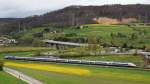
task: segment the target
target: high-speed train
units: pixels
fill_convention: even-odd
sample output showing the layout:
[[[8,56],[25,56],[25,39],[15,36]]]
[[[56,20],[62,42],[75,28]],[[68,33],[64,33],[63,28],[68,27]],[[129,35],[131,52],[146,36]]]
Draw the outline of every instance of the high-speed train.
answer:
[[[61,63],[76,64],[81,64],[92,65],[96,65],[111,66],[126,67],[136,67],[136,65],[132,63],[126,63],[120,62],[106,61],[94,61],[84,60],[80,60],[66,59],[54,58],[50,58],[36,57],[24,57],[10,56],[5,56],[5,59],[14,60],[18,60],[29,61],[33,61],[48,62],[52,62]]]

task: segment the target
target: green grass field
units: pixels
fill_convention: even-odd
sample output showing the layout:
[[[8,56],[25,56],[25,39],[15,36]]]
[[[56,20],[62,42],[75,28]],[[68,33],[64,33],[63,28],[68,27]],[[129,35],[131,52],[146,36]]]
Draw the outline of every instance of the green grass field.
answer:
[[[90,71],[90,75],[88,76],[81,76],[68,74],[53,72],[44,71],[32,69],[27,68],[8,66],[22,72],[45,83],[46,84],[92,84],[90,83],[99,84],[149,84],[150,82],[148,79],[150,76],[150,72],[148,71],[127,69],[123,68],[104,67],[100,66],[93,66],[75,65],[61,64],[57,64],[51,63],[51,64],[59,67],[68,68],[80,68],[85,69]],[[132,62],[138,64],[143,64],[143,61],[141,57],[139,56],[134,56],[130,55],[124,56],[117,56],[113,55],[115,56],[88,56],[76,58],[77,59],[97,60],[108,61],[117,61],[128,62]],[[34,53],[39,51],[39,49],[32,50],[34,49],[30,48],[25,49],[27,50],[22,50],[20,51],[19,49],[23,49],[23,47],[21,48],[21,47],[19,48],[5,48],[4,52],[1,52],[0,55],[0,59],[4,59],[2,58],[7,55],[22,56],[34,56]],[[11,81],[11,82],[15,80],[14,84],[25,84],[21,81],[14,78],[14,77],[3,72],[0,72],[0,84],[10,84],[10,82],[5,80],[7,79]],[[43,65],[47,64],[50,65],[47,63],[42,63],[34,62],[36,63],[30,62],[24,62],[10,61],[13,62],[20,64],[24,63],[26,64],[30,63],[37,64],[43,64]],[[12,50],[8,52],[7,53],[7,49]],[[8,60],[4,60],[6,62],[10,62]],[[45,49],[43,49],[44,51],[45,51]],[[47,50],[46,48],[46,52]],[[41,49],[40,51],[42,51]],[[49,52],[51,52],[50,50]],[[14,50],[15,49],[17,50]],[[2,77],[4,78],[1,78]]]
[[[129,26],[119,25],[88,25],[87,24],[88,28],[80,29],[67,29],[63,32],[68,33],[75,33],[79,36],[82,37],[86,37],[91,35],[100,36],[107,39],[107,40],[110,39],[110,35],[111,33],[115,33],[120,32],[120,33],[129,34],[135,31],[132,30],[134,29],[127,27]]]
[[[79,56],[75,57],[77,56],[69,57],[62,57],[65,58],[79,59],[88,60],[103,61],[111,61],[126,62],[130,62],[134,63],[139,66],[143,66],[144,64],[144,62],[143,57],[138,55],[139,56],[129,55],[104,55],[100,56]],[[35,52],[31,51],[29,52],[19,52],[5,53],[0,53],[0,59],[4,59],[4,56],[10,56],[8,55],[15,56],[19,56],[32,57],[36,57],[34,56]]]
[[[47,65],[54,65],[59,67],[68,68],[80,68],[85,69],[90,71],[90,75],[86,76],[80,76],[76,75],[68,74],[53,72],[44,71],[27,68],[18,67],[10,66],[9,67],[13,68],[26,74],[43,82],[46,84],[150,84],[150,79],[149,81],[150,75],[150,71],[139,70],[135,69],[119,68],[108,67],[96,66],[74,65],[62,64],[57,64],[52,63]],[[49,33],[51,32],[44,33],[44,39],[53,39],[58,37],[73,38],[71,39],[77,38],[94,36],[102,39],[100,40],[109,44],[112,42],[124,44],[122,43],[128,43],[131,45],[139,47],[143,47],[143,45],[145,45],[149,46],[150,44],[150,26],[139,26],[135,29],[131,27],[124,25],[106,25],[92,24],[84,25],[84,26],[88,26],[88,28],[79,29],[71,28],[62,29],[61,32],[57,33]],[[44,51],[48,51],[52,50],[48,48],[28,47],[0,47],[0,60],[4,58],[4,56],[8,55],[21,56],[34,56],[35,51],[36,52]],[[112,55],[110,56],[88,56],[82,57],[80,56],[73,59],[77,59],[95,60],[108,61],[128,62],[132,62],[138,65],[143,65],[144,63],[143,58],[139,56],[127,55],[115,56],[117,55]],[[18,84],[24,84],[23,82],[13,77],[8,74],[1,71],[0,74],[0,84],[11,84],[9,83]],[[41,32],[45,28],[35,28],[21,34],[21,39],[32,38],[34,38],[33,34]],[[136,33],[138,34],[141,33],[136,31],[138,30],[142,31],[141,36],[137,37],[139,39],[137,40],[133,40],[127,38],[131,36],[131,34]],[[120,33],[126,36],[128,37],[124,37],[115,39],[112,39],[111,35],[110,37],[111,33],[116,33],[114,34]],[[37,64],[42,64],[44,65],[48,63],[40,63],[34,62],[36,63],[30,62],[24,62],[10,61],[21,64],[25,63],[26,64],[30,63]],[[66,35],[72,34],[74,33],[77,35],[68,36]],[[5,62],[9,62],[8,60],[4,60]],[[11,81],[6,81],[9,80]]]
[[[6,73],[2,71],[0,71],[0,84],[28,84],[24,82]]]
[[[68,67],[75,68],[80,68],[85,69],[90,71],[90,75],[86,76],[71,75],[69,74],[60,73],[44,71],[36,70],[35,69],[23,68],[8,66],[22,72],[30,76],[40,80],[46,84],[149,84],[150,82],[149,77],[150,79],[150,72],[148,71],[132,69],[122,68],[105,67],[97,66],[92,66],[76,65],[58,64],[51,64],[49,65],[54,65],[59,67],[70,68]],[[49,63],[38,63],[28,62],[25,64],[29,63],[38,64],[42,64],[44,65]],[[17,63],[22,64],[26,62],[14,62]]]
[[[139,56],[129,55],[108,55],[94,56],[79,56],[81,55],[77,56],[72,56],[74,57],[70,56],[69,58],[67,54],[67,57],[64,56],[63,58],[67,58],[78,59],[89,60],[104,61],[111,61],[126,62],[130,62],[134,63],[139,66],[143,66],[144,64],[144,62],[143,57],[138,55]],[[0,59],[3,60],[4,58],[4,56],[10,56],[8,55],[13,56],[20,56],[31,57],[35,57],[34,54],[38,51],[30,51],[26,52],[13,52],[5,53],[7,52],[1,53],[0,54]],[[55,51],[49,51],[50,53]],[[5,61],[7,61],[6,59]]]
[[[7,53],[18,52],[22,52],[35,51],[46,51],[51,50],[51,48],[41,47],[16,47],[12,46],[14,47],[0,47],[0,53]]]
[[[139,70],[122,68],[105,67],[99,66],[93,66],[77,65],[59,64],[51,63],[50,65],[54,65],[59,67],[68,68],[80,68],[85,69],[90,71],[90,75],[88,76],[82,76],[67,74],[54,72],[44,71],[27,68],[18,67],[10,66],[9,67],[13,68],[26,74],[43,82],[46,84],[93,84],[91,83],[98,84],[149,84],[150,82],[149,77],[150,79],[150,72],[148,71]],[[111,61],[117,61],[128,62],[132,62],[138,64],[143,64],[143,62],[142,57],[138,56],[129,55],[123,56],[117,56],[113,55],[115,56],[90,56],[75,58],[78,59],[83,59],[94,60]],[[3,57],[7,55],[24,56],[33,56],[33,55],[35,51],[30,50],[32,51],[20,52],[10,52],[6,53],[6,52],[0,54],[0,58],[3,59]],[[49,65],[49,63],[28,62],[22,62],[14,61],[10,61],[11,62],[14,62],[20,64],[26,64],[31,63],[36,64],[40,64],[44,65],[47,64]],[[3,82],[5,84],[10,84],[6,82],[8,81],[2,81],[0,80],[0,84]],[[9,60],[5,60],[5,62],[10,62],[9,61]],[[9,78],[7,79],[11,80],[11,78]],[[20,83],[15,83],[18,84]],[[12,77],[11,75],[10,77]],[[4,77],[6,78],[8,77]],[[22,82],[21,84],[23,84]],[[4,72],[3,73],[4,75]]]

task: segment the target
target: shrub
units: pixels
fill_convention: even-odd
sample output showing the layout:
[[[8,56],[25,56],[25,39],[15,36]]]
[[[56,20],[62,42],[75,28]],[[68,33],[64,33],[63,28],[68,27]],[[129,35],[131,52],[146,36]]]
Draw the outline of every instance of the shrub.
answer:
[[[2,61],[0,61],[0,72],[3,68],[3,64],[4,65]]]
[[[33,41],[33,37],[31,36],[25,36],[19,39],[18,40],[20,45],[31,45],[32,41]]]
[[[38,38],[43,37],[43,33],[41,32],[42,33],[36,33],[32,35],[36,38]]]
[[[65,35],[66,37],[70,37],[77,36],[77,34],[75,33],[70,33]]]
[[[41,53],[43,52],[37,51],[39,52],[35,52],[33,56],[43,56],[45,55]]]
[[[45,28],[44,31],[45,32],[47,33],[51,31],[50,30],[49,28]]]
[[[69,39],[65,37],[61,36],[59,37],[54,38],[54,40],[59,41],[69,41]]]
[[[42,41],[38,39],[34,39],[32,43],[32,46],[35,47],[44,47],[45,45]]]

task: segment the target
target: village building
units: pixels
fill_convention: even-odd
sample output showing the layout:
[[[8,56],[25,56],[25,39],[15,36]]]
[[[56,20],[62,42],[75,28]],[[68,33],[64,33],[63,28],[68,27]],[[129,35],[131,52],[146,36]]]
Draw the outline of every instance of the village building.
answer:
[[[150,64],[150,52],[140,52],[139,54],[143,55],[144,56],[145,64]]]
[[[120,48],[114,47],[110,47],[106,49],[106,53],[119,53],[120,52]]]
[[[19,43],[14,39],[9,39],[5,37],[0,37],[0,46],[6,46],[10,44],[14,44]]]

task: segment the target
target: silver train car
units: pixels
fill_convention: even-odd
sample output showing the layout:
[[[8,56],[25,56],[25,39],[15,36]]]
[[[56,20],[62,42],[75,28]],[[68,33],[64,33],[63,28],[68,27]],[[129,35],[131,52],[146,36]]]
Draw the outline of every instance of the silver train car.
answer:
[[[74,64],[78,64],[93,65],[97,65],[110,66],[125,67],[136,67],[136,65],[132,63],[124,63],[120,62],[106,61],[95,61],[83,60],[79,60],[67,59],[53,58],[45,58],[39,57],[41,58],[35,57],[23,57],[9,56],[5,56],[5,59],[14,60],[30,61],[34,61],[47,62],[63,63]]]

